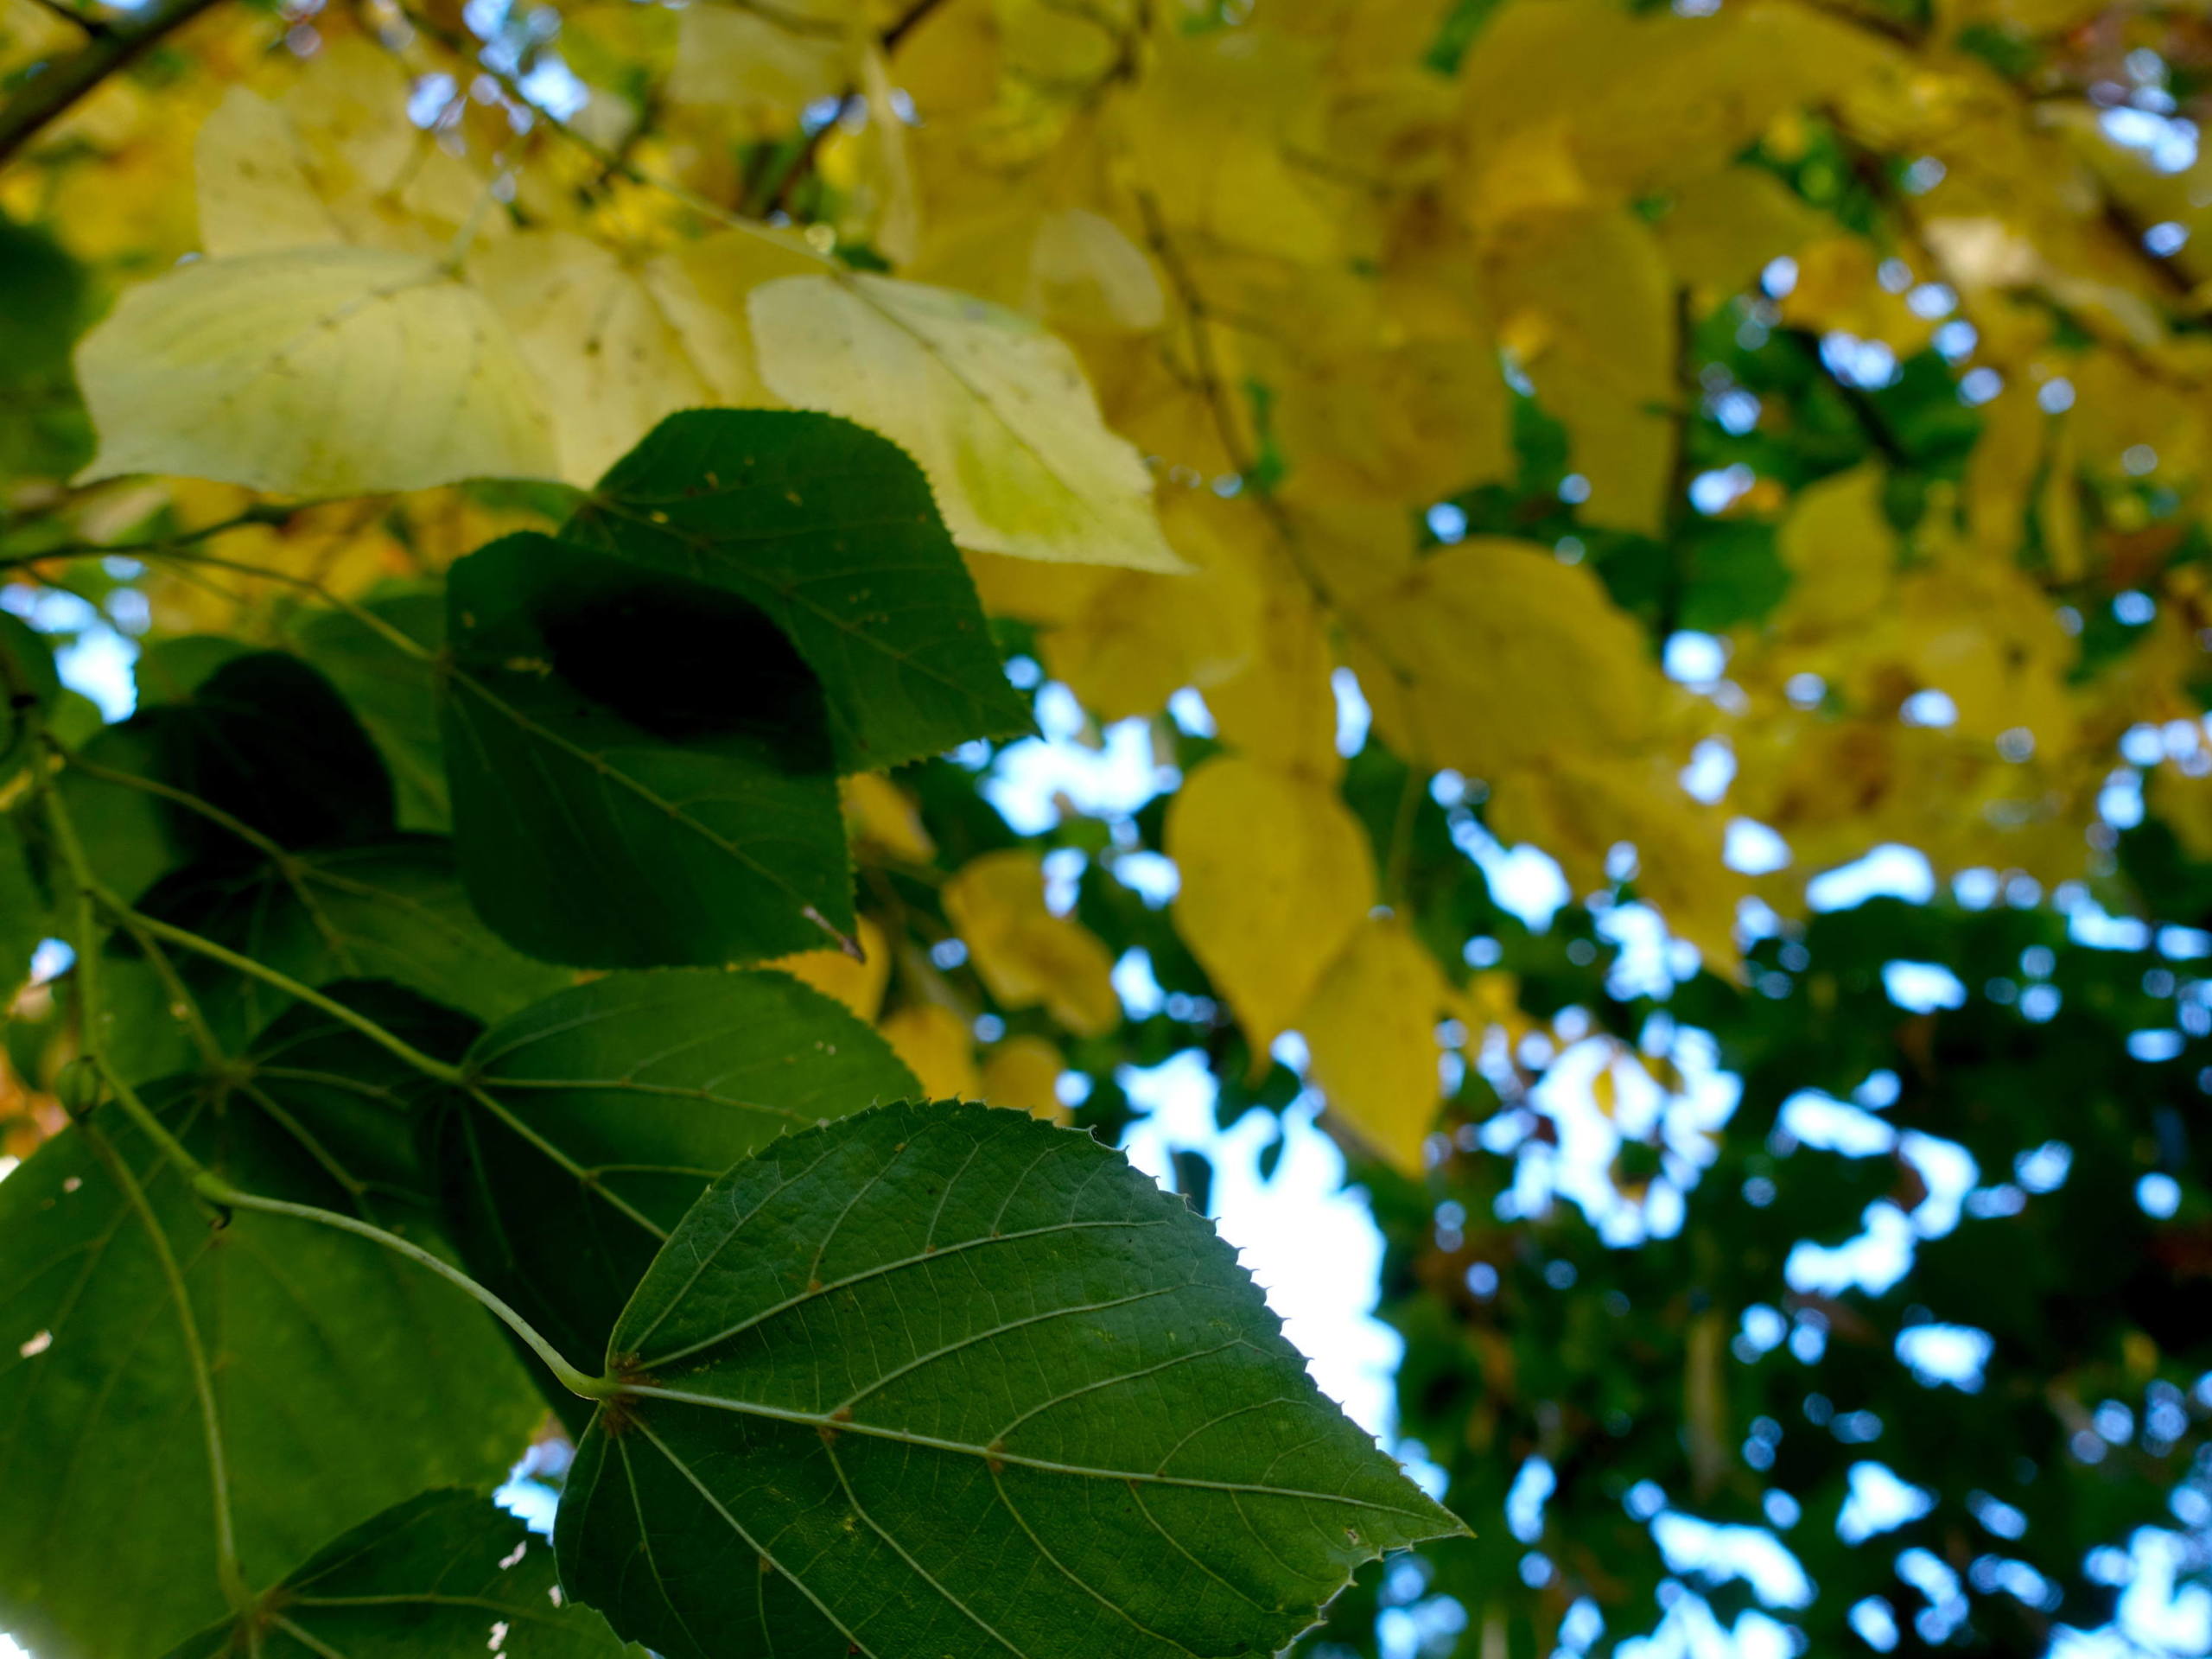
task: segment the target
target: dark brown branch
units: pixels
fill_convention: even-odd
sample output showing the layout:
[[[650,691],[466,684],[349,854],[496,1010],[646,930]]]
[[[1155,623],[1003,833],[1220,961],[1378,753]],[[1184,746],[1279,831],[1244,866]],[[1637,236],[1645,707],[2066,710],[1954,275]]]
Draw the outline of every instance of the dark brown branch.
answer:
[[[857,94],[857,88],[848,86],[840,96],[837,114],[805,135],[798,149],[766,191],[765,202],[753,216],[765,218],[768,213],[788,210],[794,193],[812,169],[822,144],[842,120]],[[887,59],[906,37],[937,9],[942,0],[918,0],[880,35],[877,46]]]
[[[45,66],[0,107],[0,165],[4,165],[38,133],[109,78],[129,67],[171,33],[216,3],[216,0],[167,0],[140,18],[113,23],[74,54]]]

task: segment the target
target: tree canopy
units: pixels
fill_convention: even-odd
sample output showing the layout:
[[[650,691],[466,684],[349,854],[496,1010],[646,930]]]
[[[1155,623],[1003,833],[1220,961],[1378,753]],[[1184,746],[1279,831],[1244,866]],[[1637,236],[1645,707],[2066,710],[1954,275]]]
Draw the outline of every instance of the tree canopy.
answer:
[[[2211,226],[2212,37],[2200,8],[2126,0],[0,0],[0,1624],[41,1659],[508,1651],[711,1656],[1683,1654],[2066,1654],[2212,1649],[2212,950]],[[1206,1146],[1263,1183],[1318,1121],[1384,1239],[1378,1314],[1403,1340],[1384,1450],[1325,1398],[1217,1231]],[[1167,1194],[1113,1153],[1169,1065],[1196,1066],[1225,1136],[1175,1147]],[[575,1452],[550,1548],[479,1502],[533,1440]]]

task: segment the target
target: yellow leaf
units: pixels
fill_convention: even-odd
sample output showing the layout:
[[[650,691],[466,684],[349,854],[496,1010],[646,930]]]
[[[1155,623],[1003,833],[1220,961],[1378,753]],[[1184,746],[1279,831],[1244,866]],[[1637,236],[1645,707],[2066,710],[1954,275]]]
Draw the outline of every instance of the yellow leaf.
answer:
[[[1084,208],[1039,209],[1025,203],[969,220],[932,249],[914,275],[921,280],[979,296],[1036,315],[1049,326],[1120,334],[1147,333],[1161,326],[1166,299],[1158,275],[1145,253],[1110,219]]]
[[[1166,318],[1166,299],[1160,279],[1145,253],[1110,219],[1079,207],[1045,213],[1038,221],[1030,257],[1031,291],[1025,308],[1035,310],[1056,326],[1090,327],[1120,333],[1145,333],[1160,327]]]
[[[931,1100],[977,1099],[983,1090],[974,1058],[972,1038],[967,1022],[949,1007],[930,1003],[906,1005],[886,1017],[877,1027],[899,1058],[916,1077],[925,1096]]]
[[[1067,683],[1096,716],[1105,721],[1158,712],[1180,687],[1210,688],[1243,670],[1257,648],[1261,598],[1238,554],[1220,533],[1222,523],[1237,511],[1207,493],[1178,489],[1169,493],[1161,514],[1172,543],[1197,569],[1190,576],[1168,576],[1138,571],[1109,571],[1104,581],[1087,588],[1079,610],[1041,635],[1040,649],[1051,677]]]
[[[1819,481],[1797,493],[1780,532],[1777,550],[1794,577],[1782,614],[1793,625],[1801,622],[1824,632],[1840,629],[1878,610],[1888,594],[1897,563],[1898,540],[1883,510],[1884,473],[1871,463]]]
[[[2047,417],[2038,407],[2031,387],[2015,384],[1982,407],[1982,436],[1968,457],[1964,488],[1968,531],[1974,545],[1986,558],[2012,558],[2021,540],[2027,500],[2043,457]],[[2058,570],[2063,580],[2079,576],[2078,564],[2072,571]],[[2051,531],[2047,522],[2044,528],[2047,543]]]
[[[1407,1175],[1418,1177],[1424,1169],[1423,1146],[1438,1110],[1441,1091],[1436,1025],[1451,992],[1434,961],[1397,918],[1385,915],[1366,918],[1332,964],[1297,1021],[1308,1044],[1313,1077],[1326,1099],[1331,1116]]]
[[[16,71],[49,55],[79,46],[85,38],[82,31],[33,0],[0,0],[0,72],[12,76]]]
[[[1251,655],[1238,671],[1203,690],[1222,739],[1244,755],[1325,785],[1332,785],[1344,766],[1336,746],[1337,706],[1331,679],[1334,661],[1319,610],[1304,587],[1278,574],[1262,586]]]
[[[1665,690],[1641,628],[1618,609],[1588,567],[1563,565],[1545,549],[1503,538],[1474,537],[1413,565],[1403,577],[1362,606],[1346,632],[1347,651],[1381,734],[1403,756],[1486,779],[1561,751],[1599,753],[1630,748],[1644,739]]]
[[[1286,152],[1326,153],[1320,125],[1319,54],[1308,45],[1258,29],[1237,28],[1165,34],[1158,39],[1158,60],[1122,107],[1122,134],[1139,187],[1169,226],[1203,232],[1213,242],[1310,266],[1329,264],[1340,242],[1339,222],[1326,208],[1317,170],[1294,168]]]
[[[842,0],[794,0],[774,8],[697,4],[679,12],[677,50],[666,92],[672,103],[747,111],[763,109],[794,113],[817,99],[842,93],[847,86],[849,49]]]
[[[1562,753],[1497,781],[1491,801],[1491,827],[1502,839],[1538,844],[1559,861],[1572,888],[1580,894],[1605,887],[1608,855],[1618,842],[1630,842],[1637,849],[1636,891],[1663,915],[1672,932],[1697,947],[1709,969],[1724,976],[1736,972],[1738,957],[1733,937],[1737,904],[1745,889],[1744,879],[1724,867],[1722,815],[1683,791],[1670,765],[1656,758],[1642,761]]]
[[[556,476],[556,454],[537,386],[499,320],[479,296],[429,259],[370,248],[312,248],[193,263],[129,291],[78,346],[77,372],[101,445],[84,479],[148,471],[210,478],[285,495],[318,497],[409,490],[468,478]]]
[[[639,274],[603,245],[568,232],[524,232],[483,250],[469,261],[469,273],[505,320],[524,359],[544,390],[559,448],[561,476],[581,487],[591,485],[662,417],[677,410],[716,403],[716,389],[690,353],[688,342]]]
[[[1375,863],[1363,831],[1332,786],[1249,760],[1223,756],[1192,772],[1166,808],[1164,848],[1181,874],[1173,914],[1178,931],[1235,1011],[1257,1061],[1306,1005],[1322,976],[1376,901]]]
[[[2039,503],[2039,524],[2053,578],[2064,583],[2080,580],[2087,571],[2080,483],[2073,423],[2065,422],[2053,443]]]
[[[998,1001],[1012,1009],[1043,1005],[1065,1029],[1078,1035],[1099,1035],[1119,1022],[1122,1008],[1111,982],[1112,958],[1101,941],[1071,919],[1053,915],[1046,906],[1040,853],[1008,850],[984,855],[964,866],[945,885],[941,893],[946,916],[966,944],[976,971]]]
[[[754,289],[747,302],[765,384],[793,406],[840,414],[889,435],[923,466],[956,541],[982,551],[1173,572],[1182,569],[1154,518],[1151,480],[1135,448],[1106,429],[1077,362],[1066,346],[1019,315],[941,289],[864,275],[785,277]]]
[[[667,251],[646,264],[639,273],[657,308],[680,336],[686,356],[712,391],[711,403],[731,407],[778,407],[780,402],[762,382],[746,300],[752,289],[772,278],[818,272],[823,261],[794,234],[764,228],[733,228]]]
[[[1066,1123],[1071,1114],[1058,1097],[1057,1084],[1067,1067],[1058,1049],[1045,1039],[1029,1034],[1012,1037],[993,1046],[984,1058],[982,1076],[982,1097],[988,1105],[1022,1110],[1047,1122]]]
[[[209,254],[228,256],[314,245],[379,245],[426,255],[442,252],[487,198],[490,183],[407,118],[410,78],[397,59],[356,35],[327,44],[274,101],[235,86],[201,125],[195,142],[194,164],[201,245]],[[504,220],[487,213],[477,227],[480,234],[495,235]]]
[[[1689,182],[1675,191],[1656,230],[1670,265],[1686,282],[1718,297],[1733,295],[1748,286],[1775,257],[1794,254],[1820,232],[1824,222],[1821,216],[1770,171],[1749,166],[1738,166]]]
[[[861,1020],[873,1021],[882,1004],[891,970],[891,951],[888,938],[873,918],[864,915],[858,918],[858,933],[864,957],[857,960],[840,950],[830,948],[797,954],[765,964],[788,974],[849,1007]]]
[[[1580,514],[1587,523],[1654,535],[1662,534],[1675,443],[1673,410],[1683,396],[1675,380],[1675,285],[1651,228],[1623,209],[1574,218],[1515,248],[1498,266],[1498,305],[1510,328],[1536,329],[1546,344],[1522,365],[1535,386],[1539,403],[1567,427],[1573,464],[1591,486]]]
[[[897,785],[878,773],[855,773],[840,780],[840,791],[845,814],[855,845],[874,847],[894,857],[926,864],[935,855],[935,846],[912,800]]]

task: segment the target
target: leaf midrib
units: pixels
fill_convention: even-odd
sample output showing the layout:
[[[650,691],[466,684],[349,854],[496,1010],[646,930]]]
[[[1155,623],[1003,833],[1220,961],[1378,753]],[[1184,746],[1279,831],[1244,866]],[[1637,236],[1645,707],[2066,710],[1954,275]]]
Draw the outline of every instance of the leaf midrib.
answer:
[[[1114,1470],[1033,1457],[1001,1448],[920,1434],[908,1430],[721,1396],[630,1382],[620,1389],[621,1398],[662,1401],[785,1423],[832,1435],[852,1434],[926,1449],[964,1455],[1048,1473],[1154,1486],[1328,1503],[1367,1512],[1394,1516],[1427,1524],[1433,1516],[1349,1495],[1147,1471]],[[651,1437],[677,1465],[687,1467],[656,1437]],[[632,1414],[632,1423],[643,1427],[643,1419]]]

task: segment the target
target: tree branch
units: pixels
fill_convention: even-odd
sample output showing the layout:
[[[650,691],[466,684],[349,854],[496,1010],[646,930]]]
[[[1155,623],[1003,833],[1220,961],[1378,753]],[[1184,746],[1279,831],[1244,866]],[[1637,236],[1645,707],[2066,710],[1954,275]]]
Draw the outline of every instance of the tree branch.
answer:
[[[170,34],[216,3],[216,0],[167,0],[140,18],[109,28],[73,54],[44,67],[0,107],[0,165],[3,165],[38,133],[110,77],[127,67]]]

